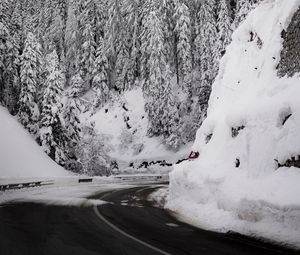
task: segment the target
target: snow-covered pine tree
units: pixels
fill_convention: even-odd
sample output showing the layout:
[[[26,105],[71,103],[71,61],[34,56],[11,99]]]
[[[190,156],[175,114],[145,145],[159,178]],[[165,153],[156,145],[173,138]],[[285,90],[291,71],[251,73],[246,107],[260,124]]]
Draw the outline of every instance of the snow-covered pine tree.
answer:
[[[176,2],[175,16],[176,24],[175,30],[176,34],[177,52],[177,62],[178,64],[176,69],[178,79],[183,91],[190,91],[191,79],[192,66],[191,47],[191,26],[190,15],[188,7],[183,3],[178,0]]]
[[[195,13],[194,20],[194,25],[193,44],[193,55],[194,63],[193,63],[195,68],[199,69],[201,60],[201,50],[200,46],[201,42],[201,32],[202,20],[199,18],[201,18],[200,11],[202,4],[199,3],[199,1],[195,1],[195,8],[196,6],[198,11]],[[197,2],[197,6],[196,4]]]
[[[48,69],[49,63],[48,64],[49,60],[48,61],[49,54],[47,54],[43,53],[40,62],[40,68],[39,79],[39,83],[37,87],[37,94],[36,99],[37,97],[37,103],[39,107],[40,111],[42,110],[43,104],[44,92],[46,88],[46,84],[47,78],[49,74],[50,70]],[[47,51],[49,51],[52,47],[52,51],[55,47],[56,46],[49,44]]]
[[[211,86],[217,74],[218,70],[218,45],[217,43],[218,39],[216,13],[216,0],[203,0],[200,4],[199,15],[197,18],[196,30],[195,47],[195,64],[198,71],[199,77],[197,82],[194,82],[193,91],[195,97],[193,101],[192,109],[193,127],[195,128],[193,134],[198,129],[205,117],[209,98],[211,90]]]
[[[20,58],[19,54],[20,46],[19,35],[20,37],[20,31],[16,24],[15,15],[15,7],[12,1],[2,0],[0,8],[0,103],[6,106],[11,114],[16,115],[18,110],[18,102],[20,90],[19,72]]]
[[[109,167],[110,159],[106,151],[107,149],[103,140],[102,136],[98,134],[95,128],[95,123],[94,122],[84,125],[82,131],[83,135],[76,150],[77,161],[75,163],[73,160],[73,165],[69,168],[78,173],[85,174],[93,176],[97,175],[100,176],[107,176],[111,174],[111,171]]]
[[[63,106],[61,102],[62,92],[62,76],[61,72],[59,68],[59,62],[57,54],[55,50],[48,56],[48,65],[49,74],[47,78],[46,84],[46,88],[44,93],[43,106],[42,110],[40,123],[39,136],[38,140],[41,146],[46,153],[54,160],[60,165],[64,165],[67,157],[66,152],[67,151],[66,146],[69,139],[66,132],[62,111]]]
[[[35,31],[34,32],[40,43],[43,49],[45,48],[45,43],[48,43],[47,38],[45,38],[45,33],[50,22],[49,21],[50,17],[48,7],[48,5],[46,4],[50,3],[46,0],[38,0],[36,4],[38,5],[39,11],[37,18],[38,25]],[[22,4],[20,3],[18,12],[22,17],[24,14],[24,12],[22,10]],[[23,19],[21,16],[21,24]],[[22,1],[17,1],[20,2],[21,2]]]
[[[18,104],[20,92],[20,82],[19,73],[20,63],[20,59],[17,42],[12,37],[11,39],[11,43],[9,43],[8,47],[8,51],[6,57],[6,65],[7,63],[6,70],[4,75],[5,83],[5,93],[4,91],[5,99],[4,97],[5,104],[9,111],[12,115],[16,115],[18,111]]]
[[[228,0],[220,0],[219,2],[218,15],[217,25],[218,29],[218,58],[221,58],[225,53],[225,49],[229,44],[231,41],[232,29],[231,27],[232,23],[230,9],[228,4]]]
[[[126,21],[123,14],[123,2],[116,0],[112,0],[109,7],[109,17],[107,22],[105,39],[107,44],[107,54],[109,62],[110,74],[110,83],[115,90],[120,93],[129,87],[133,82],[130,66],[130,38],[129,29],[126,25]]]
[[[66,96],[67,96],[66,102],[64,106],[64,117],[66,129],[66,133],[68,138],[68,151],[73,150],[75,146],[77,146],[81,136],[81,126],[80,119],[81,107],[79,99],[83,81],[80,75],[78,74],[71,78],[71,86]]]
[[[36,101],[36,91],[38,84],[39,79],[38,79],[40,59],[41,54],[39,49],[41,49],[34,35],[29,32],[26,39],[25,43],[25,47],[23,53],[21,57],[21,68],[20,73],[21,87],[21,91],[19,101],[19,109],[18,116],[19,120],[26,129],[30,132],[34,134],[36,133],[37,124],[39,116],[39,110]]]
[[[4,93],[7,86],[6,82],[7,83],[5,75],[6,73],[7,66],[6,59],[8,52],[9,44],[8,46],[7,42],[9,38],[9,33],[7,27],[3,24],[5,23],[0,22],[0,104],[6,105],[5,104],[5,93]]]
[[[106,29],[105,40],[107,43],[107,50],[109,54],[107,54],[113,57],[111,58],[115,58],[117,53],[117,49],[116,49],[118,41],[118,37],[120,32],[122,19],[121,14],[121,2],[117,0],[111,0],[108,7],[108,19],[106,25]]]
[[[129,45],[128,45],[126,40],[127,36],[126,33],[121,33],[124,35],[118,40],[120,40],[118,44],[116,60],[115,67],[115,86],[116,90],[120,93],[124,91],[128,88],[131,87],[132,83],[133,83],[132,74],[128,73],[130,71],[129,66],[130,60]],[[127,82],[127,78],[129,78],[128,80]]]
[[[145,81],[143,88],[144,93],[146,97],[153,97],[157,94],[157,90],[163,83],[163,72],[166,66],[166,62],[164,48],[164,39],[162,27],[162,22],[156,11],[152,10],[149,14],[146,21],[142,35],[142,62],[143,78]]]
[[[177,108],[177,101],[175,95],[174,95],[171,81],[172,81],[173,74],[168,64],[165,71],[165,77],[163,86],[159,86],[159,107],[157,119],[159,119],[161,123],[162,129],[162,133],[164,140],[165,144],[170,148],[177,151],[184,142],[182,138],[181,127],[179,112]]]
[[[93,27],[89,24],[88,24],[84,27],[83,34],[84,42],[81,49],[82,51],[80,67],[84,80],[86,84],[86,88],[89,89],[91,88],[92,76],[94,65],[96,49],[96,43],[94,40],[95,34],[94,36],[94,31]]]
[[[15,98],[14,88],[19,86],[17,81],[18,77],[18,71],[16,66],[18,58],[18,52],[16,52],[14,46],[13,41],[6,26],[0,21],[0,103],[6,106],[12,114],[17,102]]]
[[[57,0],[48,2],[48,7],[45,11],[45,15],[49,17],[45,18],[48,19],[48,24],[46,24],[46,30],[44,33],[44,47],[46,53],[50,53],[52,50],[51,44],[54,44],[57,52],[60,63],[64,61],[66,48],[65,43],[65,35],[64,37],[66,26],[66,21],[67,17],[66,16],[67,6],[65,0]]]
[[[140,76],[140,57],[139,59],[140,53],[140,44],[141,44],[139,39],[141,27],[141,12],[142,0],[124,0],[124,9],[126,24],[128,28],[129,32],[128,32],[131,36],[128,38],[129,42],[130,52],[130,59],[128,64],[128,68],[129,72],[127,80],[124,82],[130,85],[134,84],[136,78]]]
[[[55,33],[57,30],[57,28],[54,29],[55,16],[54,11],[55,13],[55,5],[56,1],[46,0],[41,0],[36,2],[37,7],[38,5],[39,12],[37,13],[38,17],[37,19],[39,24],[36,28],[34,32],[39,40],[42,46],[42,47],[47,54],[51,52],[51,49],[48,47],[50,43],[53,44],[54,38],[57,37]]]
[[[253,9],[254,5],[254,0],[237,0],[236,7],[234,23],[234,27],[237,28],[242,21],[244,21],[249,12]]]
[[[144,74],[144,80],[143,90],[146,100],[145,109],[149,118],[149,122],[148,135],[153,136],[157,136],[164,135],[165,139],[169,137],[170,133],[168,126],[165,126],[162,119],[165,113],[172,110],[168,108],[172,104],[170,100],[166,100],[171,96],[169,83],[171,78],[171,76],[167,67],[166,58],[164,50],[164,39],[161,20],[157,13],[153,9],[149,14],[148,18],[145,25],[145,29],[143,35],[143,55],[145,59],[143,61],[144,66],[143,70],[148,72]],[[165,80],[167,76],[169,80]],[[165,107],[167,103],[168,107]]]
[[[60,33],[61,38],[59,41],[59,55],[60,65],[63,76],[64,84],[66,84],[67,74],[66,61],[67,61],[66,57],[66,53],[67,51],[65,39],[66,28],[68,9],[68,0],[57,0],[56,9],[57,12],[59,17],[59,22],[61,30]]]
[[[202,77],[202,81],[206,81],[211,84],[217,72],[217,66],[216,62],[217,58],[217,37],[218,39],[217,30],[217,22],[215,14],[216,12],[215,7],[216,9],[216,4],[215,0],[202,0],[199,13],[199,17],[198,32],[196,40],[196,48],[198,64],[200,67],[200,72]]]
[[[23,34],[22,27],[22,17],[20,11],[21,6],[19,2],[18,1],[14,7],[11,20],[11,30],[10,34],[11,34],[13,49],[12,47],[13,62],[12,64],[14,71],[13,71],[15,78],[14,88],[17,94],[16,97],[19,98],[20,88],[20,62],[21,60],[20,55],[23,49],[24,44],[23,37],[22,32]],[[40,51],[40,45],[38,44],[37,50]],[[17,107],[15,110],[18,111]]]
[[[1,10],[0,15],[0,22],[5,23],[7,26],[7,23],[9,20],[10,7],[9,2],[8,0],[3,0],[1,1],[0,10]]]
[[[108,64],[109,68],[108,73],[110,87],[113,88],[117,89],[115,85],[114,87],[116,77],[115,72],[115,67],[117,59],[118,52],[119,46],[119,38],[121,26],[122,19],[121,14],[121,8],[120,6],[121,2],[117,0],[112,0],[109,2],[108,9],[108,19],[105,26],[105,33],[104,37],[105,43],[105,55],[107,56],[108,60]]]
[[[96,31],[97,41],[100,37],[102,38],[104,37],[105,31],[105,26],[108,19],[108,6],[109,2],[108,0],[102,1],[97,1],[97,0],[93,3],[95,3],[95,19]]]
[[[23,18],[22,6],[21,1],[16,1],[16,2],[14,5],[13,11],[11,15],[11,27],[10,31],[11,35],[14,39],[14,43],[20,52],[23,47],[24,41],[26,40],[23,40],[24,36],[23,35]]]
[[[38,0],[38,2],[35,0],[27,0],[25,1],[19,0],[21,3],[21,8],[23,13],[22,16],[22,28],[25,36],[30,32],[34,33],[36,38],[37,38],[37,33],[39,25],[39,21],[40,5]]]
[[[96,55],[94,74],[93,83],[93,88],[96,92],[96,96],[95,96],[93,104],[93,110],[96,111],[97,109],[105,104],[109,98],[108,74],[108,60],[105,54],[104,41],[101,37],[98,47]]]
[[[198,27],[199,22],[198,19],[199,17],[200,1],[195,0],[191,1],[186,0],[184,1],[183,1],[188,8],[189,10],[190,15],[191,31],[191,43],[192,61],[192,65],[194,69],[195,63],[195,59],[194,61],[195,55],[195,40],[197,33],[198,35],[198,31],[199,25]]]
[[[170,68],[174,71],[177,70],[178,63],[177,58],[176,46],[177,46],[175,34],[174,32],[176,23],[176,19],[174,19],[175,3],[176,0],[158,0],[160,1],[155,0],[157,1],[153,1],[153,7],[151,8],[156,8],[157,10],[157,14],[161,17],[163,34],[164,36],[164,45],[166,57],[166,61],[170,64]]]
[[[94,0],[81,0],[79,7],[79,27],[81,35],[80,61],[79,66],[83,80],[84,80],[86,90],[90,89],[92,86],[93,72],[94,68],[97,42],[96,41],[96,10],[97,6],[95,4]]]
[[[7,16],[8,8],[8,4],[6,0],[1,1],[0,10],[0,104],[6,105],[5,104],[4,100],[5,102],[4,96],[5,96],[4,92],[6,88],[6,86],[5,73],[7,68],[6,59],[9,49],[9,38],[10,36],[8,28],[8,23],[9,17]]]
[[[140,59],[141,65],[141,78],[144,83],[145,88],[145,82],[149,80],[150,70],[150,66],[149,62],[150,56],[154,50],[155,46],[152,41],[157,38],[159,45],[159,50],[158,54],[166,55],[164,51],[165,50],[164,45],[164,32],[162,28],[161,12],[157,5],[157,1],[148,0],[143,3],[141,17],[142,15],[142,24],[140,37],[141,45],[140,49],[141,53]],[[144,90],[144,94],[145,93],[149,92]],[[154,16],[155,20],[151,20]],[[164,56],[164,61],[166,61],[165,58]]]
[[[65,30],[67,18],[68,2],[70,1],[66,0],[55,0],[57,1],[56,4],[56,8],[58,13],[61,18],[63,25],[63,30]]]
[[[78,16],[77,0],[70,0],[68,6],[68,10],[65,35],[64,34],[66,45],[66,67],[65,65],[66,73],[66,85],[69,85],[71,77],[72,78],[78,72],[79,66],[79,61],[80,53],[79,55],[80,45],[79,27],[78,20]]]

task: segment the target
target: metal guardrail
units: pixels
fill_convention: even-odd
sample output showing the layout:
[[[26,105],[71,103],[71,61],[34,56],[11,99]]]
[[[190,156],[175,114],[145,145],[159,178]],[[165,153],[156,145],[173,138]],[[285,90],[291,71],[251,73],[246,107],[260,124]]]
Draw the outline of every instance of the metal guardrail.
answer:
[[[93,181],[93,178],[82,178],[78,180],[78,183],[89,183]]]
[[[26,188],[37,187],[41,186],[54,184],[54,181],[50,180],[51,181],[47,180],[49,181],[36,181],[26,182],[14,183],[4,184],[0,184],[0,191],[3,191],[15,189],[21,189]]]
[[[168,175],[117,175],[113,177],[115,178],[124,181],[168,181]]]

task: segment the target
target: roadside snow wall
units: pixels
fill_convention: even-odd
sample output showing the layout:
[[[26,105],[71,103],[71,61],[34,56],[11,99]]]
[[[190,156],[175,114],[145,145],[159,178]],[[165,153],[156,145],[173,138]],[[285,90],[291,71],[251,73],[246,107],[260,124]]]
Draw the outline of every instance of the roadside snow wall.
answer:
[[[193,150],[201,152],[198,160],[181,163],[170,175],[170,192],[167,207],[177,212],[185,220],[204,228],[225,232],[230,230],[249,235],[257,236],[300,247],[300,166],[299,162],[300,148],[300,80],[299,73],[279,78],[278,69],[281,55],[288,59],[288,54],[282,53],[284,39],[291,40],[284,36],[292,21],[297,22],[300,0],[266,0],[250,13],[233,35],[233,39],[220,63],[220,70],[212,89],[207,118],[198,131]],[[279,70],[281,75],[292,73]],[[300,52],[296,52],[297,56],[298,60]]]

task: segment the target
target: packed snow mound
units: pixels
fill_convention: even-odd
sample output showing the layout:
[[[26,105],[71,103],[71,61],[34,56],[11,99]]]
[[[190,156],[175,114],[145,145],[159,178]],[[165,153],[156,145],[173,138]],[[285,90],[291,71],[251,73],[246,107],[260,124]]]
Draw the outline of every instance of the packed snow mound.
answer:
[[[0,107],[0,118],[1,122],[0,127],[0,179],[9,178],[20,178],[43,177],[58,177],[70,175],[69,173],[59,166],[46,155],[36,143],[30,135],[8,112],[4,107]]]
[[[280,55],[283,41],[280,33],[287,28],[293,16],[300,4],[300,0],[266,0],[250,13],[247,18],[234,33],[232,43],[227,47],[225,55],[221,61],[219,73],[213,85],[212,92],[209,103],[208,116],[198,131],[193,150],[200,152],[200,156],[197,160],[181,163],[170,175],[170,191],[168,207],[181,213],[187,219],[205,228],[221,231],[234,230],[245,234],[261,236],[266,238],[283,242],[300,247],[300,171],[298,163],[300,152],[300,85],[300,76],[278,78],[276,68],[280,60]]]
[[[90,118],[89,112],[87,117],[85,115],[85,122],[95,122],[95,128],[103,137],[103,139],[109,149],[108,153],[111,157],[123,162],[122,168],[126,168],[131,161],[137,166],[145,160],[166,160],[173,163],[184,156],[190,148],[190,145],[184,147],[177,153],[166,149],[166,148],[159,137],[154,137],[150,138],[147,136],[148,124],[148,117],[145,111],[145,103],[142,88],[135,88],[125,92],[122,96],[106,105]]]

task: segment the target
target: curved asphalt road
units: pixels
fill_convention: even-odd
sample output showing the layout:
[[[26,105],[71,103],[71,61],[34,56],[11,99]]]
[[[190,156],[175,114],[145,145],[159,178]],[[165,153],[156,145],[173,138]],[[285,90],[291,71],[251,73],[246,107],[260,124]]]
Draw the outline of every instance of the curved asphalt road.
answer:
[[[145,200],[146,196],[156,187],[137,187],[97,195],[93,197],[105,200],[112,203],[91,207],[66,207],[27,203],[17,204],[0,207],[0,255],[33,255],[37,254],[62,255],[120,255],[124,254],[135,255],[178,254],[216,255],[227,254],[235,254],[239,255],[248,254],[254,255],[300,254],[299,252],[236,235],[222,234],[201,230],[177,221],[165,211],[157,208],[153,208],[150,203]]]

